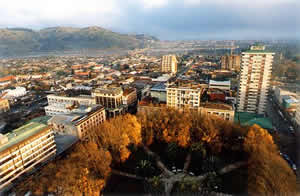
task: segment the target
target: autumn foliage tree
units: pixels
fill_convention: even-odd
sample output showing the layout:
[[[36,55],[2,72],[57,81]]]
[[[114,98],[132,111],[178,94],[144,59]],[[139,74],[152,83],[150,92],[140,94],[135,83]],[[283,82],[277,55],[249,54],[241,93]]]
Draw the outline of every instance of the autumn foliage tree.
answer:
[[[245,152],[249,154],[249,164],[248,168],[249,172],[248,179],[248,192],[252,195],[294,195],[296,192],[296,177],[290,167],[284,159],[280,156],[276,145],[274,142],[272,136],[268,132],[257,125],[255,125],[249,129],[246,137],[244,143],[244,148]]]
[[[38,173],[19,185],[16,190],[24,193],[27,189],[39,194],[46,192],[50,192],[63,195],[76,195],[80,193],[87,195],[98,195],[105,186],[111,175],[118,175],[142,181],[154,190],[158,189],[165,195],[170,195],[176,191],[206,193],[213,191],[222,191],[217,188],[223,176],[237,170],[246,172],[247,176],[243,178],[247,185],[244,191],[251,195],[266,195],[291,193],[295,192],[296,181],[295,176],[286,162],[281,158],[270,134],[265,130],[256,125],[252,127],[241,127],[214,116],[204,116],[197,112],[188,110],[178,110],[163,107],[159,109],[144,111],[136,116],[126,115],[107,121],[97,128],[89,131],[88,141],[81,142],[68,157],[49,164]],[[132,169],[122,169],[124,165],[128,166],[134,162]],[[170,160],[166,160],[172,153],[176,155]],[[147,172],[133,172],[139,170],[147,170]],[[181,168],[173,168],[174,165]]]

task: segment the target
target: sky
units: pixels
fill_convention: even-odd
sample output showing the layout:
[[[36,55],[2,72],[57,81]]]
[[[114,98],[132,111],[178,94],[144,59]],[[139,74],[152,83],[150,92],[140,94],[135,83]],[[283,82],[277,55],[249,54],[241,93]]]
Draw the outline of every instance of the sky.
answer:
[[[186,40],[197,39],[202,40],[215,39],[219,40],[246,39],[300,39],[300,0],[0,0],[0,28],[15,27],[23,27],[38,30],[42,28],[58,26],[68,26],[77,27],[98,26],[122,33],[143,33],[155,36],[163,40]]]

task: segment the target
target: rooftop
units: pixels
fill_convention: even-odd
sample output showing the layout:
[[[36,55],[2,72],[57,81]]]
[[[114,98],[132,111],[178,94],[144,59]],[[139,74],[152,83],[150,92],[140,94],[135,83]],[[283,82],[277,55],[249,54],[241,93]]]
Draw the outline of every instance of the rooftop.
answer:
[[[235,113],[234,122],[239,124],[242,125],[247,126],[251,126],[255,124],[256,124],[265,129],[273,129],[272,121],[268,118],[267,118],[262,115],[254,114],[255,113],[241,112],[237,112]]]
[[[169,88],[180,88],[195,89],[207,88],[209,86],[206,84],[201,84],[197,82],[189,80],[178,80],[172,84],[170,84],[170,85],[166,87]]]
[[[207,108],[215,109],[226,110],[233,110],[232,106],[227,104],[221,103],[204,103],[206,104],[201,104],[202,107]]]
[[[99,105],[96,107],[92,108],[92,110],[83,114],[76,113],[68,114],[64,114],[56,115],[52,117],[48,120],[49,123],[53,122],[61,124],[72,125],[74,125],[79,122],[87,118],[93,113],[96,111],[103,109],[103,110],[105,109],[101,106]]]
[[[124,88],[123,95],[124,96],[126,96],[135,91],[135,89],[133,88],[126,88],[125,90]]]
[[[10,81],[15,79],[15,76],[8,76],[0,78],[0,82]]]
[[[47,125],[35,122],[32,122],[20,127],[5,135],[8,139],[8,142],[1,145],[0,148],[0,152],[2,152],[25,140],[38,133],[42,131],[49,126],[47,126]]]
[[[73,122],[77,119],[81,117],[78,115],[68,114],[70,115],[64,114],[61,115],[56,115],[49,119],[49,123],[53,123],[66,124],[72,125],[73,123],[71,122]]]
[[[263,53],[276,54],[274,52],[263,50],[248,50],[241,53]]]
[[[65,112],[75,114],[81,115],[87,113],[94,111],[98,109],[100,108],[98,107],[103,107],[97,104],[93,104],[88,106],[82,105],[74,105],[67,107],[66,107],[63,105],[49,105],[44,108],[47,109],[55,109],[53,110],[60,108],[58,109],[63,109]]]
[[[48,121],[51,117],[49,116],[40,116],[42,117],[38,117],[31,120],[28,122],[32,122],[44,124],[46,125]]]
[[[230,80],[226,81],[219,81],[213,80],[209,80],[209,84],[212,85],[223,85],[230,86],[230,82],[231,84]]]
[[[98,88],[94,90],[95,93],[108,94],[112,94],[117,95],[122,93],[122,91],[121,87],[101,87],[103,88]]]
[[[155,84],[151,89],[153,91],[166,91],[166,87],[164,83],[157,83],[159,84]]]

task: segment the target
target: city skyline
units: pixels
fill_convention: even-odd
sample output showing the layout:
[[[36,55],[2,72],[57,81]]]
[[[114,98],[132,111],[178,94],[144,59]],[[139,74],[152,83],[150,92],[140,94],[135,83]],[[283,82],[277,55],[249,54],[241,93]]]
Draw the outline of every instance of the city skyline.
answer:
[[[0,28],[24,27],[38,30],[45,27],[62,26],[82,27],[91,26],[100,26],[117,32],[126,33],[144,33],[156,36],[160,39],[165,40],[215,39],[297,39],[299,36],[299,14],[296,10],[300,3],[295,0],[284,1],[280,0],[272,1],[268,0],[260,1],[244,1],[242,2],[234,0],[226,1],[221,0],[207,1],[188,0],[182,1],[157,0],[153,1],[137,0],[132,0],[124,2],[119,0],[113,0],[108,2],[89,0],[82,2],[75,2],[67,0],[60,2],[56,0],[39,2],[35,0],[30,0],[25,3],[16,2],[16,0],[0,2]]]

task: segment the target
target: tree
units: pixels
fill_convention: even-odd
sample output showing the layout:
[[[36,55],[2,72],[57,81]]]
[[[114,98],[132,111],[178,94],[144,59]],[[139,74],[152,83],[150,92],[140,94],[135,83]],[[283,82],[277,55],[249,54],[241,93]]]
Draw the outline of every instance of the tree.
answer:
[[[42,195],[45,193],[53,193],[57,195],[77,195],[81,194],[94,195],[98,195],[104,186],[106,177],[109,175],[110,171],[111,156],[108,152],[102,149],[98,149],[94,143],[88,142],[77,145],[70,155],[63,159],[54,161],[41,169],[37,174],[31,176],[19,185],[15,187],[15,191],[20,195],[23,195],[30,190],[34,195]]]
[[[249,170],[248,181],[248,192],[252,195],[262,195],[267,193],[267,195],[291,195],[296,193],[296,177],[285,160],[280,157],[277,147],[274,142],[270,134],[265,130],[261,128],[257,125],[250,128],[247,135],[245,139],[244,146],[245,152],[249,154],[249,165],[248,172]],[[280,171],[282,172],[275,172]]]
[[[89,131],[88,141],[81,143],[66,159],[60,160],[54,165],[50,164],[43,171],[31,178],[27,182],[22,184],[20,190],[36,190],[40,193],[47,192],[78,194],[83,193],[90,195],[97,195],[104,187],[110,175],[118,175],[142,181],[149,187],[149,191],[160,191],[166,195],[170,195],[174,192],[178,191],[190,193],[195,192],[204,194],[214,191],[223,191],[219,187],[222,182],[221,177],[237,170],[247,171],[247,186],[245,190],[251,195],[261,194],[266,196],[275,193],[295,192],[295,176],[287,164],[278,154],[277,148],[268,132],[258,126],[248,127],[241,127],[218,118],[204,116],[197,112],[186,110],[179,111],[174,109],[163,107],[157,110],[145,111],[137,116],[125,115],[107,121],[97,128]],[[47,183],[46,179],[50,177],[49,173],[56,174],[53,182]],[[36,180],[40,180],[39,188],[34,186]],[[70,171],[66,175],[65,167]]]

